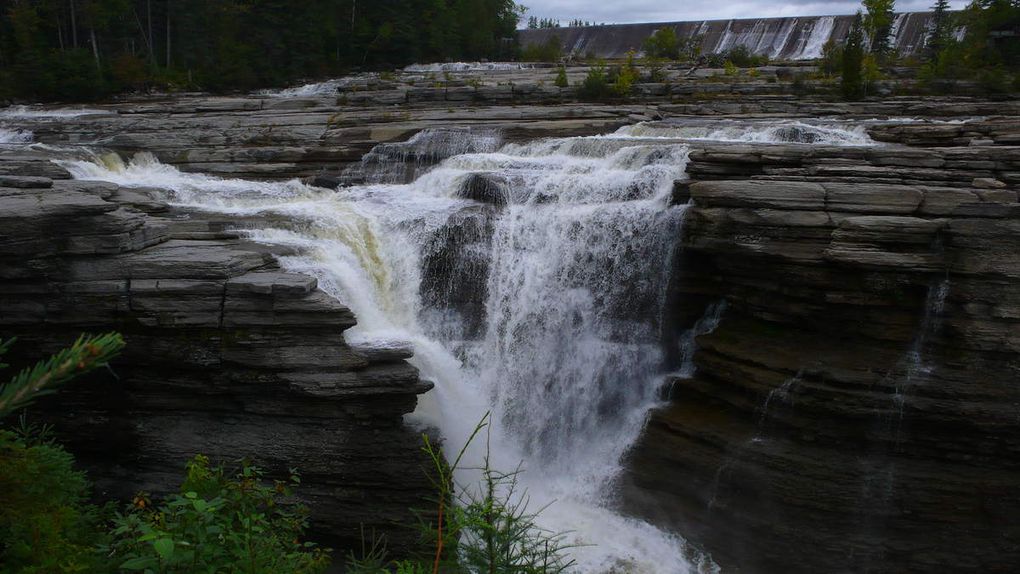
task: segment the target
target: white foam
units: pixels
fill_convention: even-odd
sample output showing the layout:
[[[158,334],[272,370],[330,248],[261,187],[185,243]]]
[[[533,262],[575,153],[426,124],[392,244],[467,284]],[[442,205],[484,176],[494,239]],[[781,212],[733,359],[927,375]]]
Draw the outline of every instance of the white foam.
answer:
[[[18,106],[13,106],[0,110],[0,118],[25,119],[50,119],[73,118],[92,115],[106,115],[115,114],[115,111],[83,108],[46,108],[35,106],[28,106],[20,105]]]
[[[0,128],[0,144],[25,144],[32,143],[33,139],[33,132],[28,130],[18,129]]]
[[[877,144],[868,134],[864,124],[812,123],[796,120],[756,122],[722,121],[708,123],[654,122],[644,122],[620,128],[612,137],[651,138],[715,141],[739,143],[784,144],[793,143],[842,146],[872,146]]]
[[[491,457],[495,468],[511,469],[524,460],[523,482],[534,510],[550,504],[539,516],[540,527],[567,533],[577,572],[686,573],[700,567],[688,561],[685,541],[646,523],[617,514],[609,504],[611,480],[621,471],[621,456],[638,437],[649,409],[657,404],[662,358],[657,336],[671,256],[685,209],[667,205],[675,180],[684,176],[686,146],[676,144],[648,145],[607,138],[567,138],[452,156],[408,185],[359,185],[334,193],[294,183],[263,183],[183,173],[143,153],[126,164],[113,156],[63,163],[76,178],[104,179],[125,185],[167,188],[170,200],[204,209],[272,217],[275,226],[251,231],[254,240],[299,248],[299,254],[279,258],[285,269],[318,277],[320,287],[353,309],[359,324],[344,334],[353,341],[396,340],[409,342],[416,349],[412,363],[437,387],[421,399],[413,421],[441,427],[448,448],[459,449],[485,411],[492,411]],[[483,337],[465,345],[441,336],[450,317],[426,308],[421,295],[423,260],[453,217],[477,212],[480,203],[459,196],[466,177],[493,172],[512,184],[511,203],[493,215],[490,245],[479,252],[489,261]],[[483,455],[483,443],[474,443],[467,466],[478,466]],[[458,478],[469,485],[475,476],[466,470]]]
[[[533,66],[529,64],[514,62],[453,62],[451,63],[442,63],[414,64],[406,66],[402,71],[412,73],[451,72],[492,71],[509,71],[531,69]]]

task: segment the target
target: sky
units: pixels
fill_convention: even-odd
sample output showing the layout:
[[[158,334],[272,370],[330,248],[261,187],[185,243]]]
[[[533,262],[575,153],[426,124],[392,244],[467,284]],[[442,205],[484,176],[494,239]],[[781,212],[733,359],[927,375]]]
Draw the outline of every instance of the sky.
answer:
[[[574,18],[599,23],[622,23],[792,16],[851,14],[861,7],[860,1],[846,0],[819,1],[815,0],[738,0],[732,1],[702,0],[516,0],[529,9],[525,19],[529,16],[558,19],[565,25]],[[896,12],[928,10],[935,0],[898,0],[895,4]],[[969,0],[949,0],[953,9],[963,8]]]

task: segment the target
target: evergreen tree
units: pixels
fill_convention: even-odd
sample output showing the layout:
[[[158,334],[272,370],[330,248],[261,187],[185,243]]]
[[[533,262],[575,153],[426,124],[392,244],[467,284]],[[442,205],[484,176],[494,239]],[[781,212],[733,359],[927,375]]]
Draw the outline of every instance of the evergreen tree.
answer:
[[[842,63],[842,91],[845,99],[859,99],[863,94],[862,66],[864,55],[864,30],[862,14],[858,11],[853,21],[843,50]]]
[[[948,0],[937,0],[932,9],[931,26],[928,33],[925,44],[925,52],[926,58],[930,61],[935,61],[940,53],[945,49],[951,37],[952,29],[949,11],[950,7]]]
[[[101,97],[114,91],[152,86],[234,91],[286,84],[295,80],[341,74],[355,68],[379,68],[426,60],[505,58],[506,39],[513,38],[522,9],[511,0],[409,0],[402,2],[370,2],[345,0],[0,0],[0,97],[40,100],[83,100]],[[534,17],[528,23],[539,26]]]
[[[894,6],[895,0],[863,0],[862,3],[867,12],[863,21],[864,28],[870,41],[869,51],[875,54],[880,58],[884,58],[890,50],[889,39],[894,18]]]

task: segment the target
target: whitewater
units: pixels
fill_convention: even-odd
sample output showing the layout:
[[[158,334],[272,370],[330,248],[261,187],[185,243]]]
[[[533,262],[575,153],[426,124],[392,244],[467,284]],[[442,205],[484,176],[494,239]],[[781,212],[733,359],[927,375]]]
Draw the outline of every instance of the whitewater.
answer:
[[[682,141],[640,142],[645,125],[605,136],[547,139],[525,144],[499,143],[495,133],[464,130],[427,130],[402,147],[384,143],[357,170],[384,170],[371,183],[329,190],[291,182],[257,182],[184,173],[142,152],[126,163],[114,153],[61,162],[77,179],[101,179],[127,187],[162,188],[169,203],[189,208],[266,221],[245,231],[253,241],[296,248],[278,259],[285,269],[314,276],[322,289],[351,308],[359,324],[344,334],[351,344],[411,343],[416,353],[410,361],[436,387],[421,399],[408,423],[441,429],[447,451],[457,452],[486,413],[491,413],[489,452],[493,467],[509,471],[522,465],[521,481],[541,528],[564,533],[578,572],[683,573],[715,569],[681,538],[618,512],[613,487],[628,448],[637,440],[649,411],[661,403],[664,377],[670,372],[661,343],[667,288],[687,206],[670,203],[675,181],[684,179],[688,148]],[[409,158],[422,149],[436,163],[415,168],[413,182],[400,181],[379,157]],[[465,467],[478,467],[486,453],[484,440],[472,444]],[[823,135],[835,145],[854,145],[852,132]],[[470,486],[478,474],[464,470],[457,481]]]

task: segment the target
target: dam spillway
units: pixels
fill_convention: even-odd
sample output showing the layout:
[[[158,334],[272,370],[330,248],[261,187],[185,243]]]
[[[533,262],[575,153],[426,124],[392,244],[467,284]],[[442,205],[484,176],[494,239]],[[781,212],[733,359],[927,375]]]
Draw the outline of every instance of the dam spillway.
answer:
[[[623,58],[629,50],[641,51],[644,40],[660,28],[672,28],[680,39],[702,37],[701,54],[718,54],[738,46],[746,46],[753,54],[766,56],[774,60],[806,60],[820,57],[825,43],[831,38],[841,43],[848,35],[854,16],[850,15],[820,16],[692,21],[601,25],[595,26],[519,30],[518,39],[523,48],[543,44],[553,37],[558,38],[564,53],[578,57]],[[929,26],[930,12],[897,13],[890,32],[890,45],[902,56],[917,54],[923,47]]]

